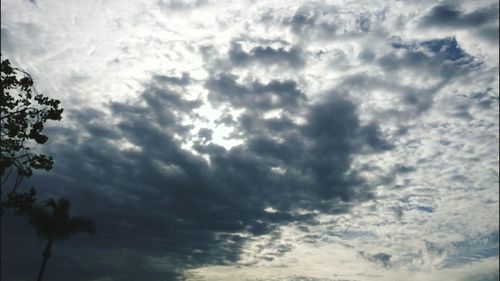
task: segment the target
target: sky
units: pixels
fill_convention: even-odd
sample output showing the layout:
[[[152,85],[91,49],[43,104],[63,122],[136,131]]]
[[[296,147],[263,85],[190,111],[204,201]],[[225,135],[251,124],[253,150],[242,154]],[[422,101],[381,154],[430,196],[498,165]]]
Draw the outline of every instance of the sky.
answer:
[[[36,186],[39,199],[65,197],[71,201],[71,214],[93,219],[98,233],[93,237],[81,235],[55,245],[46,270],[45,280],[117,281],[148,280],[226,281],[467,280],[486,281],[499,279],[499,1],[362,0],[350,1],[229,1],[197,0],[111,1],[1,0],[1,56],[31,74],[38,92],[60,100],[64,110],[62,122],[49,122],[44,130],[50,139],[38,150],[54,157],[53,170],[36,173],[23,183],[25,188]],[[44,245],[22,219],[7,213],[2,220],[1,280],[33,280],[39,268]]]

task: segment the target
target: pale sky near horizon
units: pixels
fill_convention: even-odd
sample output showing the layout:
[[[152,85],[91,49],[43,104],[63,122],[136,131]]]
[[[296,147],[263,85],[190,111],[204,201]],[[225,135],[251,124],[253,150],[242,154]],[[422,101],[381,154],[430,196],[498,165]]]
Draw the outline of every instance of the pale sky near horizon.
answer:
[[[95,219],[98,233],[94,238],[80,236],[54,246],[53,256],[48,263],[46,280],[126,281],[131,280],[243,281],[436,280],[498,280],[499,236],[499,1],[346,1],[223,1],[201,0],[109,1],[1,0],[1,56],[33,76],[37,90],[60,101],[65,110],[61,122],[48,124],[44,151],[55,158],[54,170],[35,174],[25,185],[35,184],[40,198],[65,197],[72,201],[72,213]],[[2,280],[33,280],[38,269],[43,245],[20,218],[9,216],[2,224]]]

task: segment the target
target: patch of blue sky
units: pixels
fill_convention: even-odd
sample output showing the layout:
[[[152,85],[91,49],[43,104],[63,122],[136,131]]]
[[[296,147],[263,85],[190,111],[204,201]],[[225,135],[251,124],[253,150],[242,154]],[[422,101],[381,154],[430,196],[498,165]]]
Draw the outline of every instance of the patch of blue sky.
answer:
[[[431,213],[434,211],[434,208],[426,206],[417,206],[416,208],[417,210],[426,212]]]
[[[489,234],[478,239],[469,240],[465,240],[454,244],[456,251],[447,257],[443,264],[444,267],[454,267],[476,261],[499,256],[499,233],[500,232],[496,231]]]
[[[465,58],[470,58],[472,57],[461,49],[458,43],[454,37],[450,37],[452,38],[448,38],[432,40],[422,42],[420,45],[426,48],[430,52],[443,55],[447,60],[456,61]]]
[[[428,52],[440,56],[446,60],[452,61],[460,64],[464,64],[469,63],[473,61],[473,57],[463,50],[460,46],[455,37],[448,37],[446,38],[429,40],[417,43],[394,42],[391,46],[396,49],[417,50],[423,48]]]

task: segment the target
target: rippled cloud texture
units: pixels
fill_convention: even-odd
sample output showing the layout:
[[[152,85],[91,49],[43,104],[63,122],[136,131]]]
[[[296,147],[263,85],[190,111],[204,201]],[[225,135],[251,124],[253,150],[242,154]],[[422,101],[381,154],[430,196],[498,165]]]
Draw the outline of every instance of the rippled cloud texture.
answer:
[[[71,200],[74,213],[95,219],[98,232],[94,238],[78,237],[56,246],[46,272],[47,280],[270,280],[498,280],[499,233],[498,170],[499,67],[498,62],[499,5],[494,1],[98,1],[2,0],[1,54],[33,76],[39,92],[60,99],[65,110],[62,122],[48,127],[45,152],[55,157],[54,170],[34,175],[26,185],[35,184],[42,198],[64,196]],[[2,222],[2,280],[33,280],[40,261],[43,246],[19,218],[10,216]]]

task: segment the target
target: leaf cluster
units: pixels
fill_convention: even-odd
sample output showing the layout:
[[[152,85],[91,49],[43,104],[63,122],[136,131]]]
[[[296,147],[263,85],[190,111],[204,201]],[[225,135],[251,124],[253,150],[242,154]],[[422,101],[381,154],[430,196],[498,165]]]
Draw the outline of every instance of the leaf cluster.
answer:
[[[18,186],[23,177],[30,177],[34,169],[39,169],[50,170],[53,164],[53,160],[51,156],[33,152],[29,147],[30,143],[44,144],[49,138],[43,134],[44,125],[48,120],[60,121],[63,110],[60,106],[60,100],[49,98],[37,92],[33,85],[33,79],[29,74],[22,70],[11,66],[10,62],[7,59],[0,62],[2,92],[0,97],[1,119],[1,147],[0,170],[2,177],[2,184],[13,172],[16,176],[16,178],[13,191]]]
[[[74,234],[81,232],[89,234],[95,234],[95,225],[91,220],[81,217],[69,217],[70,202],[66,199],[62,198],[57,200],[51,199],[44,201],[40,204],[35,204],[30,208],[25,209],[18,213],[27,217],[30,225],[32,225],[35,229],[39,238],[43,238],[52,241],[61,241],[69,239]]]
[[[30,208],[35,204],[36,200],[36,191],[34,188],[30,188],[27,192],[11,192],[6,195],[0,203],[0,216],[3,215],[5,210],[10,209],[14,210],[14,214],[18,214]]]

